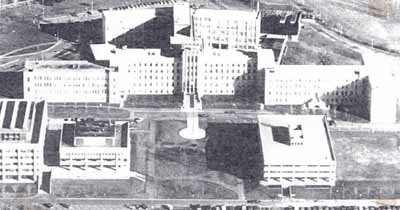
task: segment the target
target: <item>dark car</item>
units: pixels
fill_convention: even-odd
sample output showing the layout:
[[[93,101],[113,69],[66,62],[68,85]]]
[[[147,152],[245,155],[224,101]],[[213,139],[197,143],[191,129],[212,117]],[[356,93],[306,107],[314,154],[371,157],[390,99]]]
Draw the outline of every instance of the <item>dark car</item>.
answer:
[[[53,204],[51,203],[43,203],[42,205],[47,208],[52,208],[53,206]]]
[[[70,209],[71,207],[71,205],[66,203],[59,203],[59,205],[67,209]]]
[[[254,203],[257,204],[262,202],[259,200],[247,200],[247,203]]]

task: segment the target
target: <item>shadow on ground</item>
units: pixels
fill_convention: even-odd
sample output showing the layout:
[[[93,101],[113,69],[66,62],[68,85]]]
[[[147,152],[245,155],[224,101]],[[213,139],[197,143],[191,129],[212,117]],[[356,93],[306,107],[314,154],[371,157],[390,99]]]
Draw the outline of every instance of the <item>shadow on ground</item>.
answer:
[[[257,124],[240,124],[218,123],[209,123],[206,131],[209,138],[206,147],[206,151],[207,167],[210,169],[219,171],[231,174],[239,178],[247,180],[253,180],[257,181],[261,179],[263,175],[263,159],[258,129]]]

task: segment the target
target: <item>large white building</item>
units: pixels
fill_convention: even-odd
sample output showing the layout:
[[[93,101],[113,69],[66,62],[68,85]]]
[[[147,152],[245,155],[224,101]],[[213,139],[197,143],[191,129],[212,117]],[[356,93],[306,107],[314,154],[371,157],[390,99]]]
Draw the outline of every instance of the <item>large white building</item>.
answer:
[[[216,10],[191,7],[189,2],[177,2],[171,7],[173,14],[157,12],[157,9],[132,9],[104,11],[104,21],[106,44],[91,45],[94,56],[97,61],[108,61],[110,67],[117,70],[110,73],[109,98],[111,103],[121,103],[129,95],[169,95],[178,93],[204,95],[247,95],[254,86],[263,89],[265,67],[279,63],[285,48],[273,49],[262,44],[260,31],[261,17],[257,11]],[[130,41],[140,38],[140,29],[144,23],[159,17],[169,19],[172,14],[173,22],[173,31],[170,44],[175,48],[160,49],[144,48],[127,48],[136,45],[127,43],[127,46],[122,46],[110,41],[130,30],[139,30],[134,33],[138,36]],[[142,12],[146,14],[134,21],[130,20]],[[156,23],[152,27],[170,27],[167,25],[161,25]],[[285,45],[285,40],[281,44]]]
[[[261,16],[256,12],[250,11],[228,10],[202,9],[195,9],[193,12],[193,34],[195,41],[203,44],[207,47],[219,49],[239,49],[253,51],[258,49],[260,34],[260,24]]]
[[[62,126],[62,132],[60,142],[60,168],[55,169],[53,172],[54,177],[59,178],[97,178],[112,177],[116,178],[121,177],[128,177],[130,170],[130,158],[129,123],[122,121],[96,121],[92,119],[66,121]]]
[[[121,35],[144,24],[145,23],[156,17],[156,12],[154,8],[134,8],[130,9],[115,9],[103,11],[103,27],[104,35],[103,33],[105,43],[109,42]]]
[[[265,104],[270,105],[285,105],[302,104],[316,95],[320,97],[326,94],[341,88],[343,86],[351,83],[366,76],[367,74],[366,66],[350,65],[280,65],[267,68],[265,72]]]
[[[86,61],[60,61],[44,60],[42,61],[26,61],[25,65],[26,69],[23,73],[24,87],[24,98],[30,100],[45,100],[49,102],[95,102],[104,103],[108,102],[109,79],[108,76],[110,72],[115,71],[114,70],[90,63]]]
[[[191,43],[195,43],[202,45],[206,48],[223,49],[239,49],[249,51],[256,51],[259,47],[259,40],[261,36],[261,17],[257,11],[227,10],[222,10],[199,8],[191,7],[188,2],[182,2],[174,4],[174,35],[172,38],[172,44],[180,44],[187,45]],[[189,31],[182,32],[185,27]]]
[[[126,48],[120,49],[108,44],[91,45],[96,60],[105,60],[109,61],[109,66],[117,70],[110,72],[110,84],[109,88],[110,94],[110,103],[119,103],[124,100],[125,100],[127,95],[171,95],[180,91],[181,81],[181,58],[177,55],[164,55],[160,49],[128,49]]]
[[[324,116],[318,115],[259,115],[258,117],[264,164],[264,177],[260,184],[286,187],[295,186],[334,186],[336,179],[336,160],[327,124]]]
[[[47,104],[43,101],[16,100],[14,99],[0,99],[0,150],[1,154],[0,163],[1,167],[0,174],[0,183],[28,183],[41,182],[43,163],[43,150],[46,132],[47,122]]]
[[[322,65],[281,65],[268,68],[265,72],[265,105],[298,105],[303,104],[313,98],[321,98],[325,103],[333,108],[348,112],[370,121],[372,123],[392,123],[396,122],[396,103],[397,95],[390,90],[395,89],[394,77],[386,72],[374,73],[371,66],[345,65],[330,65],[326,66]]]
[[[207,48],[203,49],[199,48],[188,48],[183,50],[182,61],[183,70],[182,81],[183,92],[192,94],[197,93],[199,97],[206,95],[248,95],[253,93],[256,89],[261,87],[264,80],[263,72],[260,72],[259,69],[257,53],[247,53],[232,49],[226,50],[220,50]],[[272,53],[266,59],[273,60]]]
[[[275,65],[273,50],[269,49],[263,49],[258,52],[248,52],[248,53],[233,49],[222,50],[216,49],[197,47],[187,47],[181,52],[171,51],[170,55],[164,55],[160,49],[120,49],[108,44],[91,45],[96,60],[108,60],[110,67],[116,70],[109,73],[110,89],[110,103],[119,103],[126,99],[126,95],[170,95],[180,93],[198,94],[198,96],[209,95],[246,95],[255,93],[253,88],[262,89],[258,91],[263,93],[264,73],[265,66]],[[261,60],[260,64],[256,61]]]

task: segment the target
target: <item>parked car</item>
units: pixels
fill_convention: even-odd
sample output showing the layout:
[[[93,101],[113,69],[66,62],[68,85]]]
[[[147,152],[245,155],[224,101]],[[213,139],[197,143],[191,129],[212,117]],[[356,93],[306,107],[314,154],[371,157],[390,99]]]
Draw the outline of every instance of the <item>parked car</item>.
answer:
[[[136,123],[139,123],[143,121],[144,119],[145,118],[138,117],[136,119],[135,117],[133,121]]]
[[[247,203],[254,203],[257,204],[262,202],[259,200],[247,200]]]
[[[162,206],[161,204],[161,209],[164,210],[173,210],[173,206],[170,204],[163,204]]]
[[[43,203],[42,205],[47,208],[52,208],[53,206],[53,204],[51,203]]]
[[[59,205],[67,209],[70,209],[71,207],[71,205],[66,203],[59,203]]]

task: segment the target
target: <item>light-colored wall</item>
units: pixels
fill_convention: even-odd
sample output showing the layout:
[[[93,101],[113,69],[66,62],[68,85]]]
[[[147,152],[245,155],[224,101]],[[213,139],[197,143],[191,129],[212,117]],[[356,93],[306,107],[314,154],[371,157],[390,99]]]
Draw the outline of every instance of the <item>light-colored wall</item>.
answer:
[[[270,105],[290,105],[303,104],[308,100],[315,97],[315,95],[321,96],[329,92],[333,91],[354,81],[363,78],[367,73],[365,66],[313,66],[305,65],[281,66],[267,68],[265,72],[265,104]]]
[[[198,9],[193,11],[194,36],[197,41],[201,43],[203,42],[206,47],[212,47],[212,44],[224,44],[228,46],[228,48],[248,50],[254,50],[258,48],[258,43],[260,35],[260,18],[257,18],[257,12],[252,12],[225,10]]]
[[[194,48],[190,49],[185,49],[182,56],[183,76],[182,74],[183,79],[182,83],[184,92],[194,93],[194,88],[197,87],[197,91],[200,97],[204,95],[228,95],[247,94],[250,89],[254,88],[258,81],[262,76],[258,68],[256,56],[252,57],[236,50],[225,50],[197,49]]]
[[[105,44],[117,37],[131,30],[156,17],[155,9],[145,9],[141,8],[141,9],[114,10],[112,10],[103,12],[103,20],[104,36]]]
[[[283,165],[277,164],[270,164],[264,166],[264,180],[261,181],[261,184],[268,185],[274,185],[299,186],[308,186],[313,185],[328,186],[334,186],[336,179],[336,165],[333,160],[332,162],[310,163],[306,165],[300,164],[287,164]],[[293,181],[288,181],[287,179],[291,179]],[[271,178],[279,178],[276,180]],[[316,178],[313,180],[309,178]],[[303,179],[296,179],[301,178]]]
[[[32,71],[28,70],[23,72],[24,82],[24,98],[30,100],[45,100],[49,102],[96,102],[103,103],[107,102],[108,94],[108,73],[106,69],[74,69],[70,68],[56,69],[49,68],[45,69],[36,69],[33,66]]]
[[[130,147],[125,148],[113,147],[63,147],[63,145],[60,149],[60,166],[70,168],[77,167],[81,167],[85,170],[85,167],[100,167],[100,171],[102,167],[114,167],[116,173],[120,171],[125,172],[130,171]]]
[[[42,166],[43,168],[43,160],[42,158],[43,154],[43,150],[42,145],[29,144],[25,143],[17,143],[13,144],[12,143],[8,144],[4,144],[0,149],[2,153],[2,157],[1,162],[3,170],[0,173],[2,177],[0,181],[4,183],[11,182],[33,182],[39,179],[40,181]],[[28,175],[30,177],[24,177]]]
[[[118,68],[118,72],[110,72],[110,103],[118,103],[126,97],[126,95],[171,95],[179,91],[180,82],[181,64],[180,59],[175,57],[167,57],[161,54],[160,49],[122,49],[116,51],[116,54],[110,59],[110,66]]]

